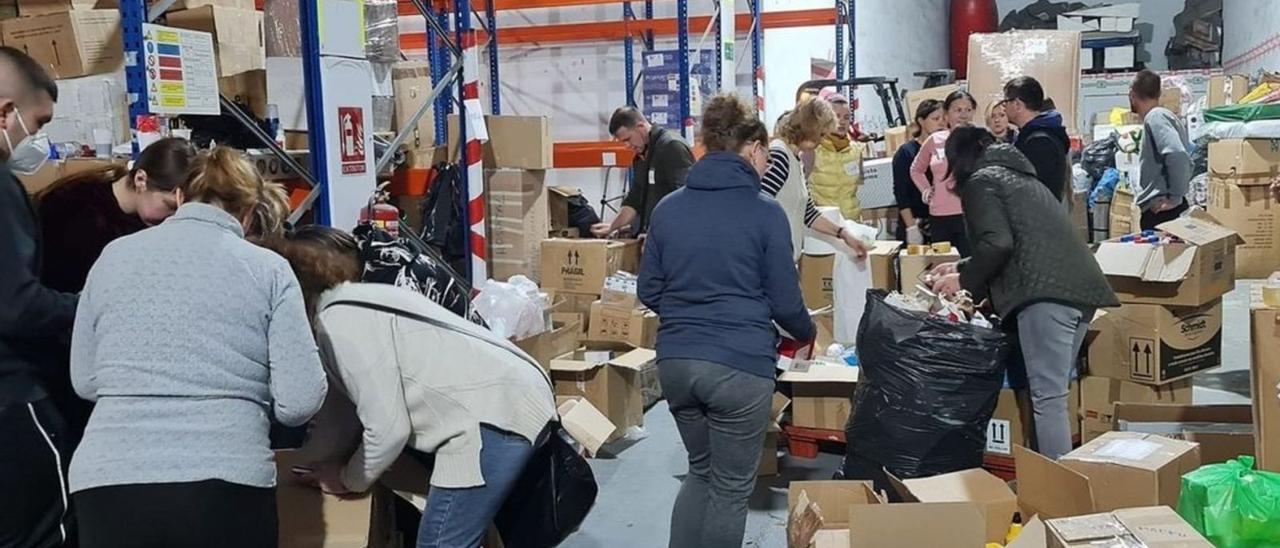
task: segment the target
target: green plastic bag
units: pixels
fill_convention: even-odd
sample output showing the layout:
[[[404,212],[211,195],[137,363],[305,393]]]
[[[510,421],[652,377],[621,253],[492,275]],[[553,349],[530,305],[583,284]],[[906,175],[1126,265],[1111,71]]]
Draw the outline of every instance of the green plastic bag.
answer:
[[[1177,510],[1179,514],[1218,548],[1280,548],[1280,474],[1253,470],[1254,457],[1242,456],[1237,459],[1218,464],[1206,465],[1184,475]]]

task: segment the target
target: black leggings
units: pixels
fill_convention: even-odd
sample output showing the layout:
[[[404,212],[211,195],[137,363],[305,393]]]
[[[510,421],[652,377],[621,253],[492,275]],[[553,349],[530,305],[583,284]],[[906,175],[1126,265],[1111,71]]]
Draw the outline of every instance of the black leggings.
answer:
[[[217,480],[186,483],[144,484],[110,486],[86,490],[72,495],[80,520],[80,548],[225,547],[270,548],[278,545],[278,528],[275,489],[239,485]]]
[[[1179,205],[1171,209],[1159,213],[1148,211],[1141,212],[1140,225],[1141,230],[1154,230],[1160,225],[1177,219],[1190,208],[1185,199]]]
[[[928,227],[929,235],[929,241],[938,243],[943,242],[950,242],[963,258],[970,256],[971,251],[963,215],[952,215],[950,216],[937,216],[931,217]]]

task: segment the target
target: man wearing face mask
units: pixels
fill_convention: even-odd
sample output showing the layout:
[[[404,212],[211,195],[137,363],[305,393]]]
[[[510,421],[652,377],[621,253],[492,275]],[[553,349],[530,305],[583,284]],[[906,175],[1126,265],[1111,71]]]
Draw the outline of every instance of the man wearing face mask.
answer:
[[[42,244],[31,203],[14,173],[36,171],[47,157],[48,147],[40,145],[39,130],[50,120],[57,97],[57,86],[34,60],[14,48],[0,47],[0,193],[0,398],[0,494],[0,548],[57,546],[67,542],[72,523],[68,515],[65,471],[71,455],[66,450],[65,425],[41,379],[61,362],[57,349],[70,334],[77,302],[76,295],[51,290],[39,282]]]

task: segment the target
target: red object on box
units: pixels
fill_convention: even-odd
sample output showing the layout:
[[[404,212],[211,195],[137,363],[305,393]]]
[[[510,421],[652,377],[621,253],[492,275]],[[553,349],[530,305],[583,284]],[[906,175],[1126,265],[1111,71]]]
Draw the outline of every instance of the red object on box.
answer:
[[[781,336],[778,348],[778,369],[785,371],[791,370],[796,365],[803,365],[812,359],[814,354],[814,341],[800,342],[785,336]]]
[[[992,33],[997,31],[999,24],[996,0],[952,0],[950,13],[951,39],[951,64],[956,73],[956,79],[967,79],[968,46],[970,34],[979,33]]]

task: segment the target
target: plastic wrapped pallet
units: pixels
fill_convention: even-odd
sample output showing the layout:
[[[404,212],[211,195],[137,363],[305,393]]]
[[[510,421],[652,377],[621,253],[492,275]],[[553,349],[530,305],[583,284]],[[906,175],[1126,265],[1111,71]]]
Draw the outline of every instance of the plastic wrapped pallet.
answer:
[[[366,48],[367,59],[371,61],[392,63],[400,59],[400,55],[397,0],[365,0]]]
[[[264,7],[264,25],[266,48],[266,56],[271,57],[301,57],[301,25],[299,7],[299,0],[265,0]]]
[[[974,34],[970,36],[968,62],[969,92],[977,99],[979,109],[985,109],[991,102],[1004,100],[1003,88],[1006,82],[1020,76],[1031,76],[1038,80],[1044,88],[1046,97],[1051,98],[1069,127],[1076,123],[1080,89],[1080,33],[1073,31],[1015,31],[998,34]]]

